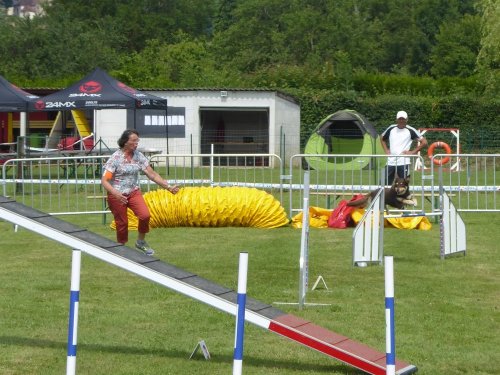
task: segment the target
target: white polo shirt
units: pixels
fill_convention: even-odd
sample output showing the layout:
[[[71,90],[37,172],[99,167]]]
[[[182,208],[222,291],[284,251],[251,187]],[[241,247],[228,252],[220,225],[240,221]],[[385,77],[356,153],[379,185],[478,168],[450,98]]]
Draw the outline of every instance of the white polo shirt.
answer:
[[[405,151],[410,150],[413,140],[420,140],[422,137],[421,133],[416,129],[408,125],[403,129],[398,128],[397,124],[392,124],[382,134],[382,138],[386,143],[389,142],[390,155],[395,155],[388,157],[388,165],[394,166],[403,165],[407,165],[411,163],[410,157],[396,157],[396,155],[401,155]]]

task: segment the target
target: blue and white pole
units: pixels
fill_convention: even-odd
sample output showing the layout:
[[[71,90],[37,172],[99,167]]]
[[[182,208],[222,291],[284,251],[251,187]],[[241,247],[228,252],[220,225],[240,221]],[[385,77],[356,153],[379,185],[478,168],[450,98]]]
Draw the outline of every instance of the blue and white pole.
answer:
[[[81,259],[81,251],[73,248],[72,257],[71,285],[70,296],[70,307],[69,316],[68,333],[67,356],[67,366],[66,375],[76,375],[76,364],[77,342],[78,316],[80,281]]]
[[[239,262],[238,284],[237,307],[236,322],[234,351],[233,362],[233,375],[242,375],[242,369],[243,349],[244,335],[245,312],[246,302],[247,277],[248,267],[248,253],[244,252],[240,253]]]
[[[385,256],[384,265],[385,263],[385,307],[386,329],[386,375],[395,375],[395,337],[394,292],[394,281],[393,260],[393,256]]]

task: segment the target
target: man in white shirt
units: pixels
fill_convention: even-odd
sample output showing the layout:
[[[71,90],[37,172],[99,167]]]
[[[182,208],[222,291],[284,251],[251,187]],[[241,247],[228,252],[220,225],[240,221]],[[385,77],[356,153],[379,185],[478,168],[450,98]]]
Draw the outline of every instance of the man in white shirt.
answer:
[[[408,117],[406,111],[399,111],[396,116],[397,124],[390,125],[382,134],[381,138],[381,142],[386,154],[390,156],[387,163],[386,172],[387,184],[392,184],[395,176],[402,177],[410,177],[410,170],[411,159],[401,155],[415,155],[423,148],[427,146],[427,140],[423,137],[419,131],[411,126],[407,125]],[[418,141],[417,145],[412,151],[411,148],[414,140]]]

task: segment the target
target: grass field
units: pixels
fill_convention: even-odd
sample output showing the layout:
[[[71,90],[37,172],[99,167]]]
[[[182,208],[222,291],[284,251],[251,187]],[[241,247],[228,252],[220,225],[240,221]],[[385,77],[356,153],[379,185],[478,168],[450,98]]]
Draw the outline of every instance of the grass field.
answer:
[[[462,215],[467,227],[467,255],[439,260],[439,228],[436,224],[430,231],[384,230],[385,254],[395,256],[396,350],[397,357],[418,367],[421,374],[498,374],[500,339],[500,276],[498,214],[468,213]],[[78,339],[77,374],[231,374],[234,339],[234,317],[226,314],[83,254]],[[65,372],[71,260],[71,252],[69,248],[23,229],[15,233],[11,224],[0,221],[0,374],[61,374]],[[187,228],[155,229],[147,237],[160,259],[237,290],[238,252],[249,252],[248,296],[263,302],[298,302],[300,230],[284,227],[267,230],[248,228]],[[307,292],[307,302],[329,303],[327,307],[307,307],[302,310],[290,305],[274,305],[279,308],[385,352],[384,283],[383,266],[352,267],[351,242],[352,230],[313,229],[310,234],[310,285],[321,274],[329,287]],[[246,325],[243,370],[247,374],[356,374],[361,373],[332,359],[252,325]],[[64,219],[113,239],[115,233],[101,222],[101,216],[69,216]],[[206,341],[212,360],[206,361],[200,353],[193,359],[188,359],[200,338]]]

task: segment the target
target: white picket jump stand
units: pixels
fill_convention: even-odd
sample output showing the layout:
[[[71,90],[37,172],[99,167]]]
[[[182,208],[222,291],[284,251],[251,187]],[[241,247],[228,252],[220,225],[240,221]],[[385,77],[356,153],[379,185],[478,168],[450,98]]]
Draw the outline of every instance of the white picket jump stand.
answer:
[[[431,213],[411,213],[396,215],[384,215],[384,206],[382,190],[381,188],[378,193],[366,210],[365,213],[353,232],[353,265],[357,266],[364,267],[371,263],[376,263],[381,264],[383,256],[383,240],[384,218],[393,217],[426,216],[440,216],[440,256],[442,260],[447,256],[466,252],[466,232],[465,225],[456,208],[445,191],[440,196],[440,211]]]
[[[317,306],[330,306],[330,304],[318,303],[306,303],[306,297],[309,285],[309,230],[310,226],[309,213],[309,199],[310,177],[310,171],[304,171],[304,182],[303,187],[304,191],[303,206],[302,211],[303,215],[302,220],[302,229],[300,246],[299,269],[298,303],[292,302],[273,302],[273,304],[292,305],[298,304],[299,309],[302,310],[304,306],[308,305]],[[319,275],[311,290],[315,289],[322,280],[322,282],[326,289],[328,289],[325,281],[321,275]]]
[[[364,215],[356,227],[353,232],[353,264],[362,267],[366,267],[370,263],[382,263],[383,251],[383,227],[383,215],[384,205],[383,189],[380,189],[376,196],[367,208]]]
[[[465,254],[466,250],[466,231],[465,224],[453,203],[451,201],[448,195],[445,193],[440,195],[440,208],[442,212],[442,216],[440,222],[441,239],[440,252],[441,259],[443,259],[447,256],[462,252]]]

